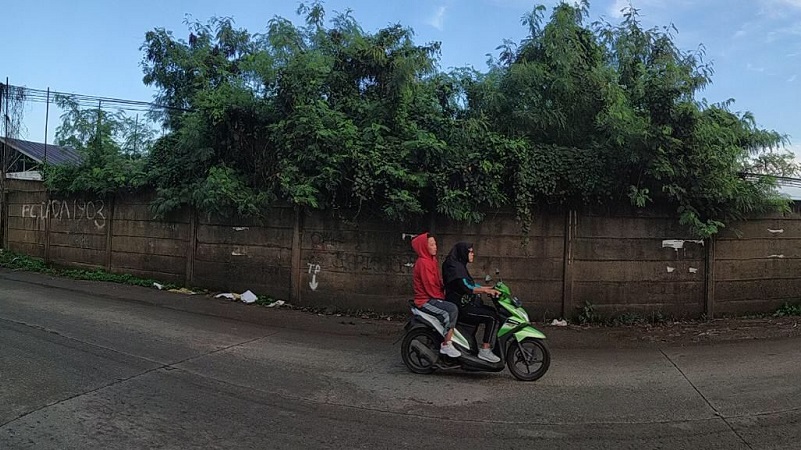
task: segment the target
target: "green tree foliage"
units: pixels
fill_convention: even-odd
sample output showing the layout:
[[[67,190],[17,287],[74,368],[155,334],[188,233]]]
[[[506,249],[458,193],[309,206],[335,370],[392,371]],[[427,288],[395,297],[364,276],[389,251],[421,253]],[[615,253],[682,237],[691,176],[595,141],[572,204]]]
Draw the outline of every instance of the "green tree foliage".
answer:
[[[66,96],[58,96],[56,100],[57,105],[66,111],[61,118],[61,124],[56,131],[56,145],[74,148],[82,157],[82,161],[78,164],[49,165],[45,167],[44,178],[48,187],[57,191],[70,193],[88,190],[103,195],[123,190],[136,189],[143,186],[147,181],[144,170],[145,158],[154,140],[154,132],[143,123],[127,116],[122,112],[109,112],[99,108],[82,108],[73,98]]]
[[[168,106],[157,114],[168,132],[154,144],[145,169],[148,182],[157,189],[156,212],[163,213],[189,204],[208,212],[258,216],[266,205],[278,201],[311,208],[375,214],[393,221],[435,212],[457,220],[479,221],[492,208],[515,206],[524,228],[540,205],[629,204],[640,208],[669,205],[680,220],[701,237],[712,235],[728,222],[754,212],[786,207],[787,202],[776,195],[774,176],[797,173],[783,135],[759,128],[750,114],[731,112],[731,103],[708,105],[697,96],[711,82],[712,68],[703,61],[703,48],[688,53],[675,47],[672,28],[643,29],[635,9],[629,8],[620,24],[587,23],[589,3],[585,0],[575,5],[559,3],[546,21],[547,8],[539,6],[522,19],[530,34],[520,43],[504,42],[486,72],[465,68],[446,73],[438,70],[439,44],[416,45],[412,31],[398,24],[366,33],[348,11],[328,20],[320,3],[300,6],[301,26],[276,16],[261,35],[237,28],[231,18],[213,18],[207,23],[188,22],[188,38],[182,40],[163,28],[147,32],[143,49],[144,83],[157,88],[157,102]],[[90,149],[90,136],[69,132],[79,145]]]

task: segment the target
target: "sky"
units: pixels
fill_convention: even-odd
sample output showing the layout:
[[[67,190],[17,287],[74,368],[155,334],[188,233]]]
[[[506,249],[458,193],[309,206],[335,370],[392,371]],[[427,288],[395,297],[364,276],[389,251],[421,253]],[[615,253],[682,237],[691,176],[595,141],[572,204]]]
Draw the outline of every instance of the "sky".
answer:
[[[0,32],[0,77],[17,86],[151,102],[155,91],[142,83],[141,48],[146,32],[158,27],[173,31],[180,39],[188,36],[186,17],[204,22],[211,17],[232,17],[237,25],[253,33],[265,31],[269,20],[279,15],[299,23],[296,0],[193,0],[140,0],[133,2],[112,2],[105,0],[42,1],[4,2]],[[674,40],[682,50],[695,50],[702,44],[715,71],[711,86],[698,95],[712,103],[734,99],[733,111],[752,111],[759,125],[790,136],[792,150],[801,157],[801,0],[631,0],[646,27],[675,26],[678,32]],[[374,31],[396,22],[414,29],[417,43],[442,42],[441,69],[468,66],[485,71],[488,54],[498,55],[496,49],[506,38],[518,42],[527,34],[520,18],[537,3],[552,8],[555,0],[329,0],[322,3],[328,13],[349,9],[365,31]],[[45,106],[31,103],[25,110],[23,139],[44,141]],[[601,19],[617,24],[629,0],[590,0],[590,21]],[[52,109],[48,123],[48,142],[52,142],[60,111]]]

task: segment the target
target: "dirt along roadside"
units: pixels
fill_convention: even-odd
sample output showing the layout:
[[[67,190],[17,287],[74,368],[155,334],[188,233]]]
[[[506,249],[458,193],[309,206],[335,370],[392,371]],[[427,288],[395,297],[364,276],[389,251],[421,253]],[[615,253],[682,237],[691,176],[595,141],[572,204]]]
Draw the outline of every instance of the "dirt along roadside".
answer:
[[[326,308],[315,308],[286,304],[272,308],[254,304],[248,305],[238,302],[217,298],[212,294],[187,295],[186,293],[161,291],[157,289],[106,282],[75,280],[32,272],[7,270],[0,268],[0,287],[5,283],[27,283],[50,287],[56,291],[60,289],[83,292],[112,300],[132,301],[156,306],[276,327],[289,328],[314,332],[369,337],[393,342],[401,336],[406,317],[402,314],[378,314],[367,311],[349,312]],[[761,317],[723,318],[708,320],[666,320],[656,324],[642,323],[631,325],[581,325],[569,323],[565,326],[554,326],[549,323],[538,322],[534,325],[543,331],[553,348],[624,348],[628,347],[701,345],[714,343],[801,337],[801,316],[777,317],[766,315]]]

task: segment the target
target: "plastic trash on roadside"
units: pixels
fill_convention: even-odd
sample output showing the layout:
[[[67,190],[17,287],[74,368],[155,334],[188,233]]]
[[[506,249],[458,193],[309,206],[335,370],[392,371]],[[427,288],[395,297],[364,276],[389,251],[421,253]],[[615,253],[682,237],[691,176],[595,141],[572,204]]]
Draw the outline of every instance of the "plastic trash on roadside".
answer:
[[[164,288],[165,287],[161,284],[154,282],[153,285],[156,288],[160,290],[163,290]]]
[[[169,292],[184,294],[191,295],[195,295],[196,293],[186,288],[182,288],[178,289],[170,289]]]
[[[234,301],[241,301],[247,304],[254,303],[258,298],[252,291],[248,290],[241,294],[237,293],[221,293],[216,295],[215,298],[225,298]]]
[[[566,320],[562,320],[554,319],[553,320],[550,325],[553,326],[555,326],[564,327],[568,325],[568,323]]]
[[[278,300],[268,305],[265,306],[267,307],[272,307],[281,306],[285,304],[285,301],[281,300]]]
[[[242,293],[240,297],[243,302],[248,304],[253,303],[259,298],[253,293],[249,290],[248,290],[243,293]]]

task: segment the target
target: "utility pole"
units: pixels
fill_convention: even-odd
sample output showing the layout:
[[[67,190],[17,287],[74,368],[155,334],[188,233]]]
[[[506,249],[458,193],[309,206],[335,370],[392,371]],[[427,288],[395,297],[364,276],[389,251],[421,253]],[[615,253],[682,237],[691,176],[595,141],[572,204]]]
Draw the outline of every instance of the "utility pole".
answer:
[[[48,154],[47,149],[48,127],[49,117],[49,108],[50,90],[48,86],[47,90],[46,111],[45,129],[44,138],[44,158],[43,165],[46,166],[47,164],[47,158]]]
[[[9,118],[8,113],[9,94],[8,89],[8,78],[6,78],[6,83],[0,89],[0,115],[3,115],[3,122],[5,137],[0,155],[0,247],[7,248],[7,219],[8,215],[6,198],[6,177],[8,130],[8,122]],[[3,114],[3,102],[5,102],[5,114]]]
[[[101,142],[101,117],[102,111],[101,106],[101,102],[99,99],[98,104],[97,121],[96,140],[96,144],[97,154],[100,155],[101,147],[102,143]]]
[[[2,99],[5,103],[5,111],[3,115],[4,137],[4,142],[2,154],[2,160],[0,166],[0,180],[2,183],[3,193],[5,187],[8,153],[7,151],[9,134],[8,130],[10,117],[9,114],[9,103],[10,96],[8,78],[6,78],[6,82],[3,88],[4,95],[3,95]],[[2,104],[0,101],[0,113],[2,113]]]
[[[6,141],[4,140],[2,151],[0,155],[0,191],[4,187],[5,175],[6,146]],[[5,96],[5,90],[7,85],[0,84],[0,113],[3,113],[3,108]],[[3,126],[6,127],[6,116],[7,115],[3,114]],[[5,131],[5,137],[7,140],[7,131]]]
[[[137,113],[136,118],[134,132],[133,141],[134,139],[133,145],[134,143],[133,151],[133,155],[131,156],[138,154],[137,149],[138,151],[137,144],[138,120],[139,116]]]

